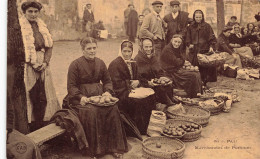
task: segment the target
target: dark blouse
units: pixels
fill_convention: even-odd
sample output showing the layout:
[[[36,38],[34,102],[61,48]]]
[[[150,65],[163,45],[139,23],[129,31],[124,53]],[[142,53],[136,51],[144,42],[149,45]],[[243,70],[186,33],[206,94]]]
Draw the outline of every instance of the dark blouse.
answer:
[[[179,48],[174,48],[170,42],[163,50],[162,53],[161,58],[160,56],[161,64],[162,68],[167,72],[171,73],[176,72],[182,67],[183,67],[185,61],[181,55],[180,50]]]
[[[113,93],[112,84],[111,79],[106,66],[104,62],[101,59],[97,58],[93,59],[95,60],[88,60],[83,56],[75,60],[70,64],[68,72],[67,85],[68,93],[71,99],[72,98],[80,100],[80,98],[84,96],[80,90],[80,85],[83,84],[91,84],[98,83],[102,82],[103,86],[103,92],[109,91],[107,92]]]
[[[232,54],[234,52],[233,48],[229,45],[230,41],[229,43],[229,38],[227,37],[222,33],[221,33],[218,38],[217,43],[217,50],[223,52],[229,52],[227,53]]]
[[[135,58],[136,62],[137,62],[138,72],[141,81],[143,85],[149,84],[148,83],[148,81],[154,78],[159,78],[163,76],[164,76],[164,71],[162,70],[158,60],[159,59],[154,56],[153,56],[150,58],[147,57],[143,52],[139,51]]]
[[[241,33],[241,37],[239,37],[235,34],[231,34],[229,38],[229,42],[233,44],[240,44],[241,46],[245,45],[243,43],[243,38]]]

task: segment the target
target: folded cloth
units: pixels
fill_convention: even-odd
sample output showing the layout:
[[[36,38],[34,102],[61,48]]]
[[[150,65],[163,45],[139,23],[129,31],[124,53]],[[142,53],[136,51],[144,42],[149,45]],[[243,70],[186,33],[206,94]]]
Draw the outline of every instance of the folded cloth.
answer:
[[[145,98],[149,96],[154,94],[155,93],[153,89],[149,88],[145,88],[142,87],[138,88],[137,88],[131,91],[129,95],[130,98],[136,98],[140,99]]]
[[[69,131],[72,135],[76,140],[78,144],[78,148],[81,150],[88,147],[88,143],[86,137],[83,127],[80,122],[76,112],[72,110],[68,109],[64,109],[57,111],[52,117],[50,121],[52,123],[56,123],[56,125],[60,126],[65,129],[68,133]]]

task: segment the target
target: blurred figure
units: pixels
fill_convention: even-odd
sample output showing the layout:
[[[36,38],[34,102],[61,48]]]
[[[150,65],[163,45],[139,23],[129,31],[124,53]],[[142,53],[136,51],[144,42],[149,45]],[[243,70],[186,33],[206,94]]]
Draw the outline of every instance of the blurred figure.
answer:
[[[91,4],[89,2],[84,8],[83,18],[82,31],[85,32],[87,31],[87,36],[92,36],[93,30],[93,25],[95,21],[94,16],[94,14],[91,8]]]
[[[137,32],[138,19],[138,14],[134,8],[134,5],[130,5],[130,12],[128,16],[127,34],[129,38],[129,41],[134,42],[135,42],[135,40]]]
[[[235,16],[231,16],[230,21],[225,25],[229,27],[233,27],[235,25],[239,25],[239,23],[237,21],[237,17]]]
[[[137,28],[137,32],[138,44],[140,42],[140,38],[139,33],[140,35],[139,31],[140,33],[140,29],[142,25],[144,17],[144,15],[139,15],[139,20]]]
[[[103,22],[103,21],[100,20],[98,23],[94,24],[93,37],[96,39],[100,39],[98,40],[102,39],[100,36],[102,30],[106,30],[105,29]]]
[[[132,5],[133,4],[129,4],[128,6],[129,7],[125,9],[124,12],[124,25],[126,36],[127,34],[128,20],[128,17],[130,13],[130,8]]]

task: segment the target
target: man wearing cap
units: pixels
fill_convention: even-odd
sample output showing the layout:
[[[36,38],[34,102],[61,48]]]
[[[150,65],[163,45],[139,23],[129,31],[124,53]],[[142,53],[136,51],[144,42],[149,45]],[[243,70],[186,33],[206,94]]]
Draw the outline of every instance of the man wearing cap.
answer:
[[[221,52],[226,52],[226,59],[225,63],[227,64],[239,66],[237,67],[242,68],[241,60],[240,57],[229,44],[229,37],[231,33],[232,27],[225,26],[222,31],[222,32],[219,36],[217,40],[217,50]]]
[[[167,15],[163,18],[164,20],[167,24],[167,28],[166,43],[168,44],[172,38],[173,35],[176,34],[180,34],[185,38],[186,31],[188,24],[188,17],[189,13],[182,11],[180,11],[180,3],[178,0],[174,0],[170,2],[171,10],[172,8],[172,13],[171,13]]]
[[[84,7],[83,22],[82,31],[85,32],[87,31],[88,32],[88,36],[92,36],[92,33],[94,21],[95,21],[93,12],[91,8],[91,4],[89,2],[88,4],[87,2],[86,7]]]
[[[165,34],[164,29],[166,26],[166,24],[160,16],[159,13],[161,12],[163,4],[161,1],[155,1],[152,3],[153,9],[153,11],[145,16],[143,23],[140,29],[140,35],[139,33],[140,38],[148,37],[154,40],[155,54],[159,59],[159,57],[161,52],[164,46]]]
[[[233,27],[235,25],[239,25],[239,23],[237,21],[237,17],[235,16],[231,16],[230,21],[225,25],[229,27]]]

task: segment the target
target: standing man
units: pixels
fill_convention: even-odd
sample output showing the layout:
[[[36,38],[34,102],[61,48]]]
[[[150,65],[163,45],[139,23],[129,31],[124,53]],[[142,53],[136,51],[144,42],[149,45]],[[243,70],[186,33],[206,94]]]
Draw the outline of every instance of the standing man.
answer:
[[[82,31],[85,32],[87,31],[87,36],[92,36],[93,28],[94,21],[95,21],[93,12],[91,8],[91,4],[89,3],[87,3],[85,9],[84,7],[83,22]]]
[[[137,34],[138,20],[139,22],[138,15],[138,14],[134,8],[134,7],[132,4],[130,7],[130,12],[128,16],[128,20],[127,33],[128,37],[129,35],[129,40],[134,43],[135,41],[135,39]]]
[[[186,30],[187,32],[188,20],[189,19],[188,17],[189,13],[182,11],[180,11],[180,3],[178,0],[174,0],[170,2],[171,10],[172,8],[172,13],[171,13],[167,15],[163,18],[164,20],[167,24],[167,28],[166,43],[168,44],[172,38],[173,35],[176,34],[181,34],[185,40]]]
[[[147,15],[145,17],[142,25],[140,29],[140,38],[148,37],[154,40],[155,54],[159,59],[162,50],[164,46],[165,34],[164,29],[166,26],[166,24],[160,16],[159,13],[161,12],[163,4],[161,1],[155,1],[152,3],[153,9],[153,11]]]
[[[126,35],[127,35],[127,31],[128,27],[127,29],[128,25],[128,17],[130,13],[130,8],[132,5],[133,4],[129,4],[128,6],[129,7],[125,9],[124,12],[124,26]]]

